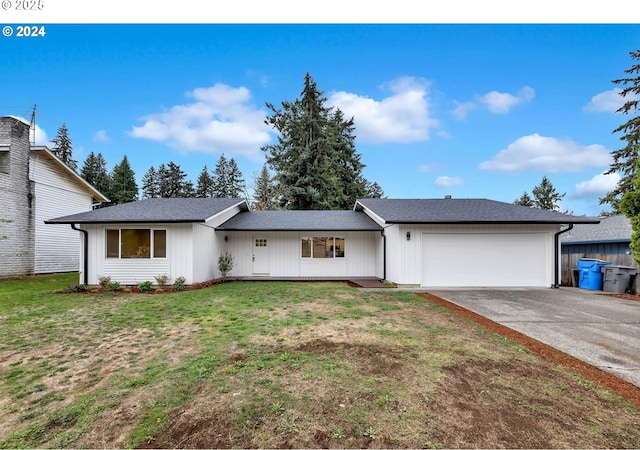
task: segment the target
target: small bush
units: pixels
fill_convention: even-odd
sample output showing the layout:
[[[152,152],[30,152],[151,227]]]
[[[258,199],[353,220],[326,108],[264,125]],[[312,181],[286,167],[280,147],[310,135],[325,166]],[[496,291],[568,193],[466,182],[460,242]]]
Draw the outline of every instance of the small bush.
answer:
[[[121,286],[121,285],[119,282],[115,281],[109,281],[106,286],[106,289],[114,292],[120,290]]]
[[[99,276],[98,278],[99,284],[103,289],[107,289],[108,287],[108,285],[111,281],[111,277],[109,276]]]
[[[69,286],[66,291],[69,292],[86,292],[87,290],[87,286],[84,284],[73,284]]]
[[[175,291],[181,291],[184,289],[186,280],[185,277],[181,276],[177,277],[172,285],[172,289]]]
[[[171,278],[166,274],[161,274],[154,277],[157,283],[161,286],[166,286],[171,280]]]
[[[231,253],[227,251],[223,253],[219,256],[218,263],[218,268],[221,274],[224,279],[232,269],[234,264],[234,259]]]
[[[138,284],[138,287],[141,292],[145,292],[147,293],[152,291],[153,287],[152,282],[150,281],[145,281]]]

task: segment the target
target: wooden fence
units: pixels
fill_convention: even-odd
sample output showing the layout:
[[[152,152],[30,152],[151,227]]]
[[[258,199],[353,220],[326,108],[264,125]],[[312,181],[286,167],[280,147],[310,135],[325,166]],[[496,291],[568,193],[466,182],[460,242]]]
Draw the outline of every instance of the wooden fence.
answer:
[[[638,267],[631,254],[598,254],[594,253],[590,254],[582,253],[571,253],[569,254],[561,254],[561,285],[578,287],[578,280],[575,279],[574,270],[577,270],[577,264],[579,259],[586,258],[607,261],[615,265],[633,267]],[[635,278],[634,286],[635,292],[640,292],[640,275]]]

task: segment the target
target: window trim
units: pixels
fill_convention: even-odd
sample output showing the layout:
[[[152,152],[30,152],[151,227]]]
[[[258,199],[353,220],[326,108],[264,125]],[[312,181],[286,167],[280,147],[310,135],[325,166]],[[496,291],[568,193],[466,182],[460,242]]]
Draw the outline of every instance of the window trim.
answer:
[[[104,241],[105,259],[114,260],[116,259],[121,260],[166,260],[168,251],[167,247],[168,237],[168,228],[129,227],[120,227],[116,228],[112,227],[104,228],[105,232],[104,235]],[[145,230],[149,232],[150,246],[149,257],[132,258],[122,257],[122,230]],[[157,231],[165,231],[165,256],[155,256],[155,235]],[[117,244],[118,250],[118,256],[108,256],[108,243],[109,245],[108,235],[110,231],[118,231],[118,240]]]
[[[300,248],[300,258],[306,260],[318,260],[337,259],[341,259],[345,258],[346,238],[342,235],[335,235],[331,236],[327,235],[304,235],[306,236],[301,236],[299,241],[300,243],[299,250]],[[334,249],[331,256],[321,257],[315,257],[314,254],[314,244],[313,246],[314,239],[325,239],[333,241],[329,248],[335,249],[336,245],[336,240],[342,240],[344,248],[340,251],[341,255],[337,255],[337,253]],[[305,242],[309,242],[309,256],[305,256],[303,250],[303,245]]]

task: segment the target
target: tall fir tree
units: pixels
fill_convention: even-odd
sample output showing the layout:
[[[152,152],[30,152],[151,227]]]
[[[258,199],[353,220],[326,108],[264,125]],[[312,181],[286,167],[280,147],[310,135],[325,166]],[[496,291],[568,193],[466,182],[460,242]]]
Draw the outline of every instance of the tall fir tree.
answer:
[[[158,196],[162,198],[169,198],[171,189],[169,183],[168,167],[163,163],[157,168],[157,173]]]
[[[385,198],[384,192],[381,186],[377,182],[373,182],[365,181],[365,198]]]
[[[142,198],[156,198],[160,196],[159,187],[158,173],[153,166],[150,166],[146,173],[142,176]]]
[[[124,155],[120,163],[116,164],[113,169],[111,175],[111,182],[110,199],[114,204],[119,204],[136,201],[138,197],[138,187],[135,178],[135,174],[131,167],[126,155]]]
[[[557,191],[549,179],[544,175],[539,185],[535,186],[532,191],[534,204],[537,208],[546,210],[559,211],[560,208],[559,203],[566,194],[565,193],[561,194]]]
[[[106,161],[101,153],[95,154],[91,151],[85,160],[81,169],[80,174],[85,180],[106,196],[109,196],[110,186],[110,177],[106,165]]]
[[[342,112],[326,106],[326,99],[308,72],[305,77],[303,89],[299,98],[294,101],[283,101],[280,109],[269,103],[265,104],[272,114],[264,121],[279,133],[276,143],[262,147],[268,164],[275,172],[274,178],[280,195],[281,206],[287,209],[340,209],[351,208],[357,198],[366,196],[367,182],[362,175],[363,165],[355,148],[354,124],[353,119],[345,120]]]
[[[621,177],[615,188],[600,199],[600,204],[610,204],[613,213],[620,213],[620,200],[626,193],[637,189],[635,181],[638,176],[638,154],[640,150],[640,118],[637,114],[640,100],[640,50],[630,52],[631,59],[635,61],[630,68],[623,72],[629,76],[618,79],[612,80],[614,84],[623,86],[619,95],[626,99],[625,103],[616,111],[630,118],[624,123],[615,129],[612,133],[622,133],[620,140],[625,143],[623,147],[610,153],[613,160],[605,174],[611,174],[618,173]]]
[[[180,166],[172,161],[170,161],[167,166],[165,184],[166,182],[166,196],[169,198],[185,197],[185,186],[187,182],[187,174],[182,170]]]
[[[227,167],[227,175],[228,185],[227,198],[237,198],[246,197],[246,184],[244,180],[243,175],[238,166],[234,158],[233,157],[229,159]]]
[[[252,209],[257,210],[272,210],[277,209],[278,201],[275,188],[272,177],[269,172],[266,164],[265,163],[259,173],[254,174],[254,179]]]
[[[213,193],[213,197],[220,198],[227,198],[229,190],[229,180],[228,175],[229,171],[228,166],[228,162],[223,152],[219,158],[214,169],[213,176],[213,185],[212,189]]]
[[[529,194],[525,191],[520,198],[516,199],[514,202],[515,205],[525,206],[529,207],[533,207],[535,206],[535,202],[534,201]]]
[[[201,198],[208,198],[214,196],[213,185],[213,179],[206,164],[205,164],[200,173],[197,179],[196,189],[195,196]]]
[[[628,218],[632,228],[631,243],[630,245],[635,262],[640,266],[640,177],[636,177],[634,181],[634,189],[625,193],[619,203],[620,212]],[[636,171],[640,171],[640,158],[636,163]]]
[[[73,159],[72,152],[72,143],[68,132],[68,128],[64,122],[58,129],[55,137],[51,141],[54,145],[52,152],[63,162],[74,171],[77,171],[77,161]]]

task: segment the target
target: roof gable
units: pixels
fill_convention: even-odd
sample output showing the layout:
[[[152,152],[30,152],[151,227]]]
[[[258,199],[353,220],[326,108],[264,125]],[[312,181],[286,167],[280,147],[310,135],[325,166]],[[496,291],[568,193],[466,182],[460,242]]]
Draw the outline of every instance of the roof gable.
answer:
[[[472,224],[485,223],[538,223],[543,224],[598,223],[600,219],[574,216],[554,211],[550,211],[486,199],[458,199],[447,198],[443,199],[361,199],[356,201],[355,210],[361,210],[379,217],[386,223],[408,223],[427,224],[450,223],[468,223]]]
[[[108,202],[109,199],[68,166],[54,154],[51,150],[44,146],[31,146],[29,151],[45,157],[53,162],[58,169],[86,191],[90,193],[97,202]]]
[[[246,211],[248,207],[246,200],[239,198],[152,198],[103,208],[72,215],[49,220],[47,223],[77,224],[82,223],[172,223],[205,222],[212,217],[234,206],[238,206]]]

